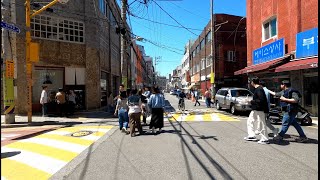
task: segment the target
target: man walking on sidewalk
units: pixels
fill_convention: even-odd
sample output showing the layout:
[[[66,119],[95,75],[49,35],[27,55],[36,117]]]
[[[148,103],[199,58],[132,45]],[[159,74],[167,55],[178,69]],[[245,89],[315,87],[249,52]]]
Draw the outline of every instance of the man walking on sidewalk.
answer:
[[[195,100],[195,102],[194,106],[196,106],[198,102],[199,106],[200,106],[200,102],[198,101],[199,99],[199,95],[200,97],[199,90],[198,92],[197,88],[195,88],[194,92],[193,92]]]
[[[253,141],[257,140],[255,136],[254,128],[254,124],[257,120],[257,123],[261,125],[260,133],[261,137],[261,139],[257,142],[260,144],[269,144],[268,135],[266,127],[266,123],[265,121],[266,117],[265,114],[269,111],[266,96],[262,87],[259,83],[259,78],[254,76],[251,80],[251,84],[255,89],[253,97],[253,100],[251,101],[252,109],[247,121],[248,136],[244,138],[245,140],[249,141]]]
[[[43,88],[40,99],[40,103],[42,106],[42,117],[48,116],[47,115],[48,97],[47,90],[47,86],[43,86],[42,88]]]

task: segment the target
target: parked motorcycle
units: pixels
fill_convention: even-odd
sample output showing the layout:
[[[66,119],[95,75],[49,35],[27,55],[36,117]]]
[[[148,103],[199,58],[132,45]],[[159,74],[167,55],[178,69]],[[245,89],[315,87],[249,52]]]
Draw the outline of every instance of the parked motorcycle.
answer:
[[[270,108],[268,116],[267,116],[271,123],[275,124],[280,123],[282,123],[283,113],[284,113],[281,109],[281,107],[277,106],[276,107]],[[312,120],[311,115],[308,110],[300,106],[299,107],[299,112],[298,112],[296,117],[297,121],[301,123],[301,125],[312,125]]]

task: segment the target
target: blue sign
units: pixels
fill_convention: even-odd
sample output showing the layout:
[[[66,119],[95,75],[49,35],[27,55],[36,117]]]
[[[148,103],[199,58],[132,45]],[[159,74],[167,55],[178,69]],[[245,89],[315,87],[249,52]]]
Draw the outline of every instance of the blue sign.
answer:
[[[13,24],[9,24],[5,22],[1,21],[1,28],[7,29],[8,30],[13,31],[17,33],[20,33],[20,29],[14,25]]]
[[[314,28],[303,32],[298,33],[296,36],[296,58],[300,58],[305,57],[318,55],[318,28]]]
[[[253,65],[258,64],[272,60],[283,57],[285,53],[285,49],[284,38],[281,39],[276,41],[272,43],[262,47],[253,51]]]

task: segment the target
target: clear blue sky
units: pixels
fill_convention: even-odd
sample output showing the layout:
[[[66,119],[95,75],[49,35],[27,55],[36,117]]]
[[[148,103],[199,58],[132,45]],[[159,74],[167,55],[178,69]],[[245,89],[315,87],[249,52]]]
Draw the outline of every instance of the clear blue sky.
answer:
[[[129,9],[134,16],[127,16],[128,22],[132,29],[133,33],[146,39],[152,42],[136,42],[139,44],[144,46],[147,55],[153,57],[153,58],[161,56],[156,66],[156,71],[160,73],[160,75],[168,77],[168,76],[177,66],[181,64],[181,60],[183,56],[184,45],[187,43],[189,39],[195,39],[199,35],[210,19],[210,0],[148,0],[147,6],[141,2],[145,0],[128,0],[128,4],[130,4]],[[214,0],[214,13],[222,13],[242,16],[246,16],[246,0]],[[179,23],[185,27],[195,29],[199,30],[191,30],[193,33],[183,28],[178,28],[156,23],[154,22],[158,22],[176,26],[180,26]],[[157,46],[153,45],[152,43],[159,45]],[[143,19],[145,19],[151,20],[149,21]],[[171,17],[175,19],[174,21]]]

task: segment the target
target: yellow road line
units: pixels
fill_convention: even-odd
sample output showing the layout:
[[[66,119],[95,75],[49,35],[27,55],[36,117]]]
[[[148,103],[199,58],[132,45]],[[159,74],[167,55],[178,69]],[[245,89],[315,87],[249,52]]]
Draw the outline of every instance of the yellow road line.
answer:
[[[212,121],[212,118],[210,114],[207,113],[203,115],[203,121]]]
[[[189,115],[191,114],[187,115],[185,118],[185,121],[195,121],[195,118],[198,116],[194,115]]]
[[[240,120],[233,118],[233,117],[222,114],[217,114],[217,115],[220,119],[222,121],[240,121]]]
[[[6,158],[7,159],[1,159],[1,165],[2,163],[1,170],[1,176],[9,180],[13,179],[16,180],[26,180],[30,179],[45,180],[49,179],[51,176],[51,175],[45,172],[32,167],[22,163]]]
[[[35,136],[38,138],[45,138],[57,140],[73,143],[77,144],[82,145],[88,146],[92,144],[94,141],[82,139],[77,137],[66,136],[53,134],[42,134],[44,135]]]
[[[38,143],[22,142],[16,142],[6,146],[6,147],[19,149],[28,151],[51,157],[57,159],[68,162],[69,161],[70,161],[78,155],[78,153],[76,153],[64,150],[49,146],[37,144]]]

